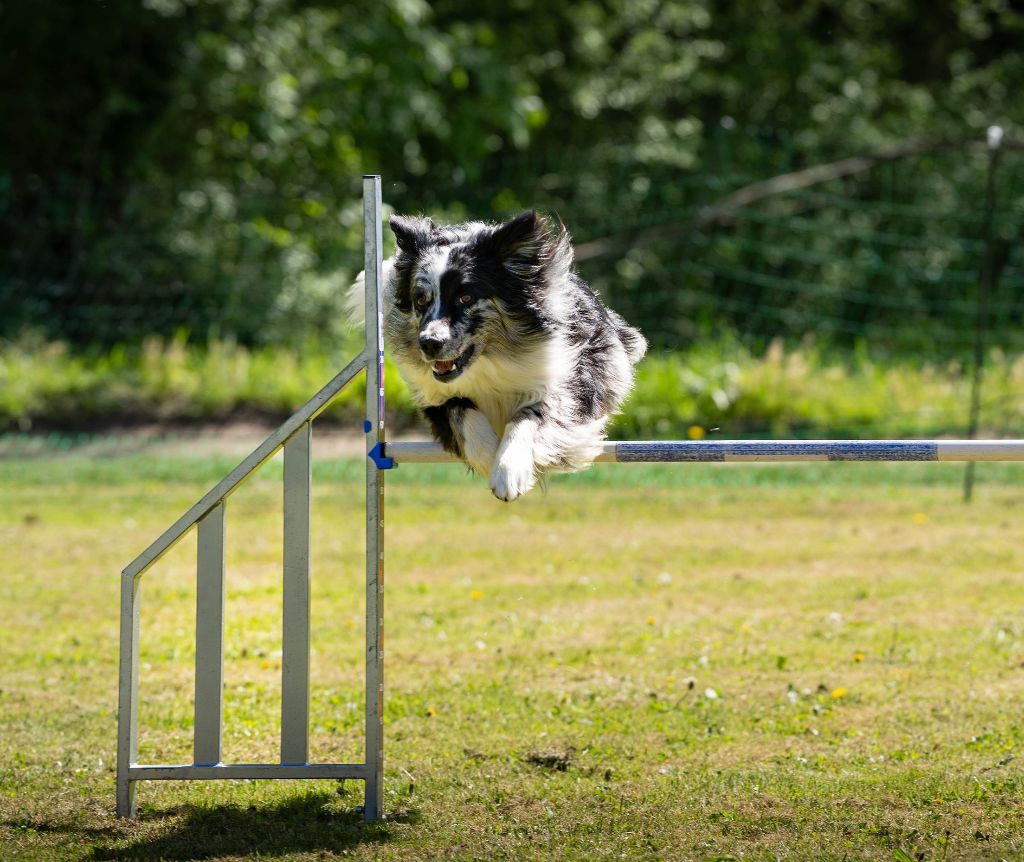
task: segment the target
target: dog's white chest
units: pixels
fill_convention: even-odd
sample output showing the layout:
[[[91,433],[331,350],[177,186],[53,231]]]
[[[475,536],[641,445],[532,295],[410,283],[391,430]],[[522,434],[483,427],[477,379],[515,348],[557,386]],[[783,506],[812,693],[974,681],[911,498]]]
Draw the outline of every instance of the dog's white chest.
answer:
[[[522,406],[522,396],[501,398],[502,397],[488,397],[477,394],[473,399],[477,407],[484,415],[493,429],[499,437],[503,434],[508,423],[512,417]]]
[[[491,363],[483,360],[463,376],[449,383],[438,382],[424,363],[416,363],[411,366],[399,362],[399,367],[410,386],[417,401],[422,406],[438,406],[454,398],[468,398],[482,412],[495,432],[500,437],[513,416],[525,406],[538,401],[543,397],[544,387],[541,381],[516,379],[497,372]]]

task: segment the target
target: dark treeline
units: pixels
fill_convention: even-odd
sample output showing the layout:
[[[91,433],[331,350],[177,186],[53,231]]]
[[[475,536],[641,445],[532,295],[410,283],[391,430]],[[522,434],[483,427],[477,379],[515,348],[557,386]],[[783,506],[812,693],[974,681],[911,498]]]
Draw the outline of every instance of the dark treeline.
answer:
[[[801,167],[917,141],[981,140],[992,123],[1019,141],[1024,114],[1024,4],[1012,0],[946,2],[857,0],[743,0],[739,2],[624,0],[598,2],[362,0],[38,0],[0,3],[0,231],[0,336],[31,330],[80,343],[133,341],[150,332],[230,335],[245,341],[293,341],[334,333],[341,289],[359,263],[359,175],[383,173],[387,204],[446,217],[496,217],[531,204],[555,210],[582,240],[637,237],[652,226],[680,225],[656,241],[619,244],[613,252],[584,264],[587,275],[664,345],[677,345],[721,324],[762,336],[810,331],[845,340],[900,324],[913,337],[923,320],[946,320],[969,308],[978,268],[986,153],[977,147],[922,155],[762,204],[712,229],[686,230],[700,208],[751,182]],[[1024,268],[1016,245],[1024,209],[1023,167],[1008,153],[1003,161],[997,227],[1002,285],[995,309],[1008,324],[1020,323]]]

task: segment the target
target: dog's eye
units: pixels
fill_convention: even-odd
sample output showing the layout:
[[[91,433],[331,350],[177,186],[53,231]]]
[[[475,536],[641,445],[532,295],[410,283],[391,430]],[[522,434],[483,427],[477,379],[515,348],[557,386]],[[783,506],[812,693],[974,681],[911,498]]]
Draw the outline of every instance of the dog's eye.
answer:
[[[414,300],[416,307],[421,309],[426,307],[429,303],[428,297],[424,294],[417,294]]]
[[[473,297],[468,294],[462,294],[458,299],[458,303],[463,306],[468,305],[473,302]]]

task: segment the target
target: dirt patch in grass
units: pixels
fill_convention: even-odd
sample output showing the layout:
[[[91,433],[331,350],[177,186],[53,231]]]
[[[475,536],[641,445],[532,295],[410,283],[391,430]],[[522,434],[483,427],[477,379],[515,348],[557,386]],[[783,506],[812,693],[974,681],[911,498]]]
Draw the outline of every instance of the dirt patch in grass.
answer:
[[[547,769],[552,769],[563,772],[567,771],[576,757],[576,749],[572,745],[565,748],[555,748],[551,747],[532,750],[523,756],[523,761]]]

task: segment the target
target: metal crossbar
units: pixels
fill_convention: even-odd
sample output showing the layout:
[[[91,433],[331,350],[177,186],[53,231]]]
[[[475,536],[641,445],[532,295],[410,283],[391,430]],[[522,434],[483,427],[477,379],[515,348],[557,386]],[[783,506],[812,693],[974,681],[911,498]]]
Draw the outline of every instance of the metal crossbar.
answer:
[[[356,779],[365,781],[364,819],[371,822],[383,816],[383,688],[384,470],[402,464],[457,461],[434,442],[385,442],[384,353],[381,295],[382,242],[380,177],[368,175],[363,182],[366,304],[365,347],[359,355],[122,571],[117,780],[117,814],[129,818],[136,814],[135,783],[141,780],[296,778]],[[356,764],[317,764],[308,762],[311,454],[311,423],[351,379],[366,369],[366,671],[365,762]],[[241,483],[280,449],[284,449],[284,515],[281,762],[273,764],[222,764],[226,500]],[[172,765],[137,764],[140,581],[143,574],[196,525],[198,530],[195,712],[193,763]],[[1024,461],[1024,440],[970,440],[702,441],[630,441],[606,443],[596,461],[623,463],[666,462],[929,461]]]
[[[595,461],[622,463],[688,462],[799,462],[824,461],[1024,461],[1024,440],[785,440],[769,441],[731,440],[703,441],[632,441],[606,442]],[[434,442],[405,441],[387,444],[384,452],[398,464],[455,462],[459,460]]]

